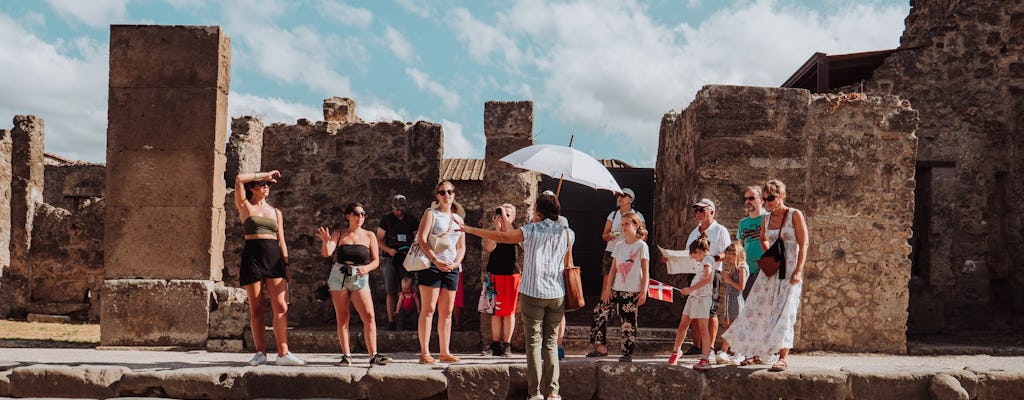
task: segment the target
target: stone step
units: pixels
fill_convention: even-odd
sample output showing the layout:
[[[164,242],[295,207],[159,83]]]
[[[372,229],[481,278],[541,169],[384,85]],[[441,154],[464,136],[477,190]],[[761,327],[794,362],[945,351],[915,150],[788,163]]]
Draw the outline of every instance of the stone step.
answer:
[[[290,350],[299,353],[336,353],[340,351],[337,333],[333,327],[305,327],[290,329],[288,339]],[[666,354],[672,351],[675,334],[675,329],[655,328],[640,328],[637,333],[636,354]],[[388,331],[378,328],[377,335],[378,351],[383,353],[418,352],[419,347],[417,331]],[[485,338],[475,331],[457,331],[453,333],[450,346],[452,351],[459,354],[478,354],[489,345],[489,337]],[[584,354],[590,351],[592,347],[589,340],[590,326],[567,326],[566,333],[563,344],[568,354]],[[354,325],[350,328],[350,352],[361,353],[366,351],[361,327]],[[620,327],[608,327],[607,338],[610,353],[618,354],[621,344]],[[247,330],[241,346],[247,351],[254,351],[251,332]],[[265,335],[268,351],[276,349],[272,329],[267,328]],[[433,352],[438,351],[437,335],[434,331],[431,338],[431,348]],[[211,350],[228,351],[240,351],[236,348],[224,346],[210,348]],[[524,345],[520,343],[513,343],[514,350],[522,353]]]

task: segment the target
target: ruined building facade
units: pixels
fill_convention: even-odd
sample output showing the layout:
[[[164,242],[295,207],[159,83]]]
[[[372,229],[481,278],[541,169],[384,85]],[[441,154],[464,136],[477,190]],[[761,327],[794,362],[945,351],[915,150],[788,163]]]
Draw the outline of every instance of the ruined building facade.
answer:
[[[917,176],[914,269],[910,283],[911,294],[909,329],[911,333],[956,333],[969,330],[1019,331],[1024,321],[1024,268],[1016,258],[1024,238],[1024,204],[1015,198],[1024,191],[1024,153],[1021,146],[1024,129],[1024,3],[989,0],[913,1],[899,49],[881,65],[863,87],[869,94],[898,94],[920,112]]]

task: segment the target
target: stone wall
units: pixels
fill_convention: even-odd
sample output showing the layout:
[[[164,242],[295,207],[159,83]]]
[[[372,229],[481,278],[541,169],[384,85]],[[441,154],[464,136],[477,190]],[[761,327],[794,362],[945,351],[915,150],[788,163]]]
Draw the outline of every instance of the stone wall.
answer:
[[[205,347],[209,336],[209,318],[215,280],[220,280],[223,267],[224,223],[224,182],[228,92],[230,76],[230,40],[218,27],[176,26],[131,26],[115,25],[111,27],[107,152],[107,189],[104,237],[104,281],[101,322],[101,343],[105,345],[147,345]],[[174,187],[174,195],[168,195],[167,189]]]
[[[21,316],[27,313],[26,306],[32,293],[31,280],[31,267],[29,252],[31,245],[32,227],[37,207],[42,204],[44,179],[43,170],[45,123],[43,119],[30,115],[17,115],[13,120],[11,152],[10,249],[10,264],[0,281],[0,316]]]
[[[805,212],[810,233],[802,300],[795,347],[805,350],[811,349],[905,353],[910,249],[908,243],[913,215],[917,112],[895,96],[869,97],[859,94],[841,96],[811,95],[807,90],[706,85],[682,114],[668,113],[663,119],[659,150],[656,213],[661,227],[655,240],[681,249],[695,224],[689,205],[699,198],[711,198],[718,206],[717,219],[733,234],[744,213],[741,198],[744,187],[776,177],[787,184],[788,204]],[[664,276],[664,266],[654,268],[655,280]]]
[[[59,315],[69,316],[75,320],[88,320],[95,321],[99,319],[101,291],[103,283],[103,258],[104,202],[100,200],[72,211],[47,204],[39,205],[33,224],[31,249],[29,253],[32,267],[31,278],[32,290],[27,312],[34,314]]]
[[[0,291],[4,290],[2,277],[6,274],[10,264],[10,250],[11,228],[10,209],[11,201],[11,181],[12,177],[11,164],[11,160],[12,140],[10,131],[5,129],[0,129],[0,160],[4,160],[0,163]]]
[[[73,210],[86,206],[96,200],[104,197],[105,183],[105,168],[104,164],[78,163],[69,163],[58,165],[46,165],[44,173],[45,179],[43,198],[44,202],[58,208]]]
[[[990,0],[913,2],[899,49],[885,61],[863,88],[870,93],[895,94],[910,101],[920,113],[918,160],[918,197],[922,201],[918,239],[917,269],[911,281],[911,333],[957,333],[965,330],[992,329],[1018,333],[1024,322],[1024,268],[1015,258],[1024,240],[1024,205],[1014,197],[1024,190],[1024,178],[1021,173],[1024,162],[1020,139],[1024,125],[1024,3]]]

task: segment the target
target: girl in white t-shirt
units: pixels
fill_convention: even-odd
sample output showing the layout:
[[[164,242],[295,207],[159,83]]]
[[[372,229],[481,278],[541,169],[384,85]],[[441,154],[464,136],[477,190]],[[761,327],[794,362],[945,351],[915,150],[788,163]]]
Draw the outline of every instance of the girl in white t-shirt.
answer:
[[[707,237],[702,235],[696,240],[690,243],[689,250],[689,256],[702,265],[691,282],[690,287],[678,290],[688,297],[677,331],[673,351],[668,361],[669,365],[676,365],[681,354],[680,348],[685,338],[687,329],[693,319],[697,324],[696,338],[702,345],[702,355],[700,361],[693,368],[702,371],[712,368],[709,360],[710,344],[708,328],[712,298],[711,284],[713,277],[713,272],[716,261],[710,253],[710,243]]]
[[[606,336],[607,324],[613,310],[618,314],[622,323],[621,332],[623,344],[621,362],[632,362],[638,317],[638,307],[646,303],[649,283],[649,247],[644,241],[647,234],[644,224],[637,213],[623,214],[621,222],[624,240],[616,245],[612,253],[612,268],[605,278],[600,302],[595,309],[590,338],[595,347],[586,357],[600,357],[608,355]]]

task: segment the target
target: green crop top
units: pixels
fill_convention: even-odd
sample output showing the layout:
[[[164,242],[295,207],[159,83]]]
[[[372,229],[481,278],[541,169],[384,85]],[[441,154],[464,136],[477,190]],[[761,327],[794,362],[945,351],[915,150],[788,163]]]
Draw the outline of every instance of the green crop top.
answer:
[[[276,235],[278,231],[278,226],[276,220],[277,219],[260,216],[250,216],[243,222],[243,230],[245,235],[266,234],[271,234]]]

